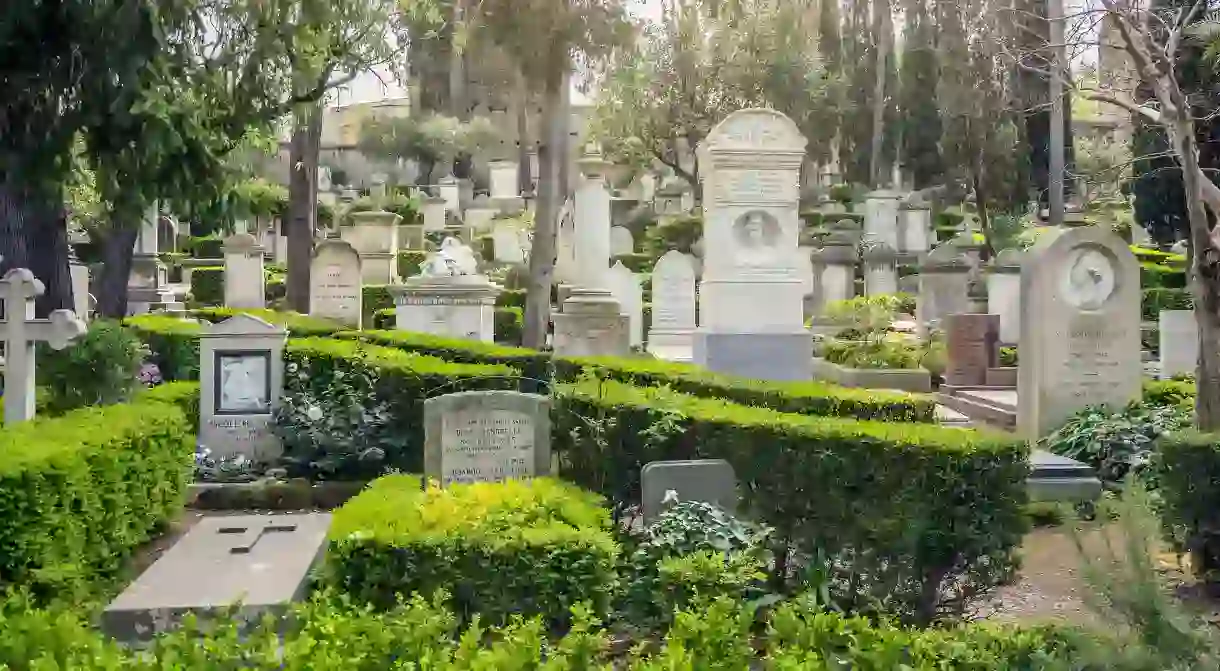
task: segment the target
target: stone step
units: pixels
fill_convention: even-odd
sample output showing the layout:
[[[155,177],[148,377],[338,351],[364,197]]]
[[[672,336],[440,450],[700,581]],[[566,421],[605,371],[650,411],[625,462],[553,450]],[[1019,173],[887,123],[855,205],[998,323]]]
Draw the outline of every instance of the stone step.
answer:
[[[937,401],[947,407],[964,415],[976,423],[983,423],[1000,429],[1011,430],[1016,429],[1017,417],[1015,404],[1006,403],[1007,392],[998,393],[980,390],[956,390],[951,393],[938,393]]]

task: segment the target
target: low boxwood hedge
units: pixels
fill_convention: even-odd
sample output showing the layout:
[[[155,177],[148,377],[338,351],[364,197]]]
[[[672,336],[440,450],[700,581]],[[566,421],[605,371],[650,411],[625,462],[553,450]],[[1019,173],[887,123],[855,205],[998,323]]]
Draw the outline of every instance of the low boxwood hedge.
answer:
[[[523,326],[523,312],[520,308],[495,306],[494,311],[494,335],[496,343],[516,347],[521,345]],[[385,308],[377,311],[373,314],[371,323],[374,330],[392,330],[396,328],[396,308]]]
[[[609,517],[596,496],[560,481],[549,479],[456,485],[443,489],[434,485],[421,492],[421,481],[415,476],[391,475],[380,478],[335,512],[330,530],[325,574],[327,582],[356,599],[386,608],[394,606],[402,596],[444,589],[450,594],[450,605],[466,622],[477,615],[485,622],[504,623],[513,615],[540,616],[550,623],[568,623],[572,605],[586,601],[598,612],[607,612],[615,585],[615,570],[619,549],[611,533]]]
[[[385,309],[394,307],[394,302],[393,297],[389,291],[389,285],[364,285],[361,287],[362,299],[362,308],[364,319],[369,319],[379,311]]]
[[[1211,584],[1220,583],[1220,434],[1191,431],[1166,435],[1159,439],[1154,454],[1155,471],[1162,503],[1162,519],[1178,549],[1191,555],[1191,567],[1200,578]]]
[[[596,375],[640,386],[666,385],[677,391],[696,396],[728,399],[746,405],[770,408],[781,412],[810,415],[850,417],[882,421],[927,423],[935,421],[935,402],[931,397],[894,391],[853,389],[821,382],[774,382],[717,374],[697,366],[646,358],[590,357],[583,358],[555,357],[556,379],[571,382],[587,370]]]
[[[1024,532],[1028,449],[1023,442],[1008,435],[928,425],[803,416],[682,394],[663,388],[640,388],[609,380],[590,380],[557,387],[551,446],[560,454],[561,476],[603,494],[620,506],[639,500],[639,470],[651,460],[724,458],[734,466],[748,515],[769,524],[807,556],[823,555],[852,578],[834,586],[836,602],[867,609],[871,599],[884,599],[887,612],[929,622],[943,605],[955,603],[961,592],[995,585],[1015,568],[1014,550]],[[789,577],[780,561],[773,579],[781,583]]]
[[[348,327],[336,321],[290,311],[280,311],[267,309],[219,307],[190,310],[190,315],[209,322],[216,323],[240,314],[248,314],[259,318],[271,324],[282,326],[288,330],[291,337],[329,336]]]
[[[331,381],[337,373],[367,373],[377,381],[373,396],[366,405],[371,407],[383,403],[391,420],[391,433],[400,437],[400,451],[388,457],[389,466],[405,471],[420,472],[423,466],[424,402],[428,397],[461,391],[480,389],[516,389],[519,382],[519,371],[507,365],[456,363],[399,349],[367,344],[359,341],[328,338],[291,338],[285,350],[285,393],[307,390],[321,396],[330,393]]]
[[[503,307],[516,307],[524,310],[528,293],[526,289],[504,289],[499,295],[496,300],[496,305]]]
[[[193,462],[195,443],[193,425],[174,398],[184,387],[177,386],[160,395],[140,397],[133,403],[79,409],[55,418],[43,418],[0,429],[0,587],[26,586],[42,597],[70,598],[94,578],[111,576],[129,554],[182,509]]]
[[[364,331],[344,331],[334,334],[335,339],[359,340],[377,345],[433,356],[449,361],[460,363],[506,365],[517,369],[525,379],[520,386],[524,390],[536,390],[550,378],[550,357],[548,353],[526,348],[512,347],[459,338],[454,338],[400,330],[368,330]]]
[[[224,266],[202,266],[194,269],[191,275],[190,290],[191,298],[195,305],[202,306],[216,306],[224,304]]]
[[[616,255],[611,258],[612,262],[622,262],[622,264],[634,273],[648,273],[656,262],[656,257],[646,253],[634,253]]]

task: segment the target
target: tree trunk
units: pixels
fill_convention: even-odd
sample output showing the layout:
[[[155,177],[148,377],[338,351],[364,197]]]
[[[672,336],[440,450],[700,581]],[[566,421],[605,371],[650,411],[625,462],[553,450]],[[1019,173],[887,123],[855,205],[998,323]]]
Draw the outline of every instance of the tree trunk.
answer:
[[[96,310],[99,316],[117,319],[126,317],[128,304],[128,287],[132,266],[135,245],[140,233],[140,222],[116,213],[111,215],[111,224],[102,243],[102,270],[97,282],[98,293]]]
[[[529,159],[529,147],[532,143],[529,133],[529,125],[528,121],[530,96],[523,80],[518,83],[517,125],[518,145],[518,195],[525,192],[532,191],[532,185],[533,177]]]
[[[884,170],[882,153],[884,144],[886,97],[885,85],[887,74],[886,62],[889,56],[890,44],[893,40],[891,23],[889,19],[890,9],[888,0],[882,0],[873,7],[876,14],[874,21],[874,35],[877,45],[877,50],[872,108],[872,131],[869,168],[871,186],[876,187],[883,186]]]
[[[523,339],[524,346],[539,349],[545,346],[550,318],[551,296],[556,250],[557,215],[559,211],[561,187],[559,180],[568,111],[564,107],[564,97],[561,90],[568,63],[555,63],[556,70],[546,81],[542,126],[546,141],[540,152],[540,177],[532,247]]]
[[[310,309],[310,268],[316,224],[317,208],[317,179],[322,119],[321,101],[300,112],[290,145],[290,173],[288,214],[286,219],[287,233],[287,305],[291,310],[302,313],[308,313]]]
[[[45,292],[35,302],[37,316],[45,316],[52,310],[73,307],[72,289],[68,267],[68,249],[65,218],[62,205],[39,197],[37,193],[27,188],[8,183],[0,183],[0,276],[14,268],[27,268],[44,284]]]

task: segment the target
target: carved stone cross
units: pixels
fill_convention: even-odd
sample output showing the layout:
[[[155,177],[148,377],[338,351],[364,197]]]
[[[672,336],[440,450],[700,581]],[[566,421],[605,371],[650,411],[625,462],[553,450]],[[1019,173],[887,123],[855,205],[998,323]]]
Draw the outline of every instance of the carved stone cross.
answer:
[[[223,527],[218,530],[219,535],[236,535],[240,537],[234,540],[229,549],[230,554],[250,554],[254,547],[264,535],[274,533],[289,533],[297,531],[297,524],[268,524],[259,528],[243,527]]]
[[[11,424],[32,419],[35,413],[35,381],[34,350],[36,341],[46,341],[54,350],[62,349],[85,332],[86,327],[71,310],[54,310],[48,319],[34,319],[34,298],[44,293],[44,286],[28,269],[16,268],[9,271],[0,281],[0,296],[4,303],[4,312],[0,327],[5,347],[4,423]]]

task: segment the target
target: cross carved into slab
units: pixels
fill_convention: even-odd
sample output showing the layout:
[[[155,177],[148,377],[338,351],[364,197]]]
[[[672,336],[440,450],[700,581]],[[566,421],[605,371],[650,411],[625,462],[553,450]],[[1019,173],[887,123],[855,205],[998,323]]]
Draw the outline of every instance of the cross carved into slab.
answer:
[[[247,527],[221,527],[216,533],[223,535],[241,535],[229,549],[229,554],[249,554],[264,535],[275,533],[289,533],[297,530],[297,525],[293,524],[280,525],[270,524],[254,529]]]
[[[3,315],[0,319],[0,329],[5,348],[4,422],[10,424],[33,419],[35,406],[35,383],[34,350],[36,341],[45,341],[55,350],[62,349],[85,332],[86,327],[71,310],[55,310],[45,319],[34,319],[34,299],[44,292],[44,286],[27,268],[13,268],[0,279],[0,298],[4,303]]]

